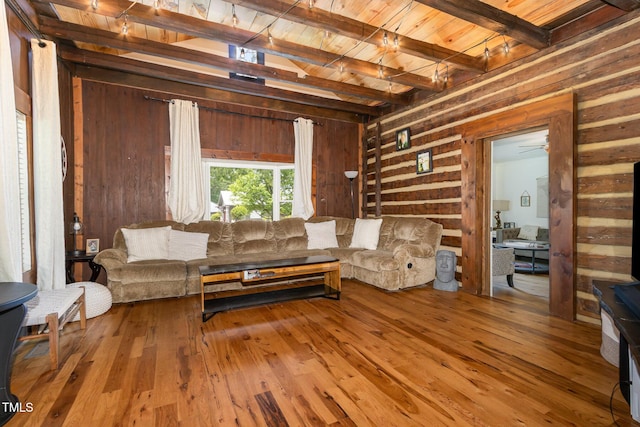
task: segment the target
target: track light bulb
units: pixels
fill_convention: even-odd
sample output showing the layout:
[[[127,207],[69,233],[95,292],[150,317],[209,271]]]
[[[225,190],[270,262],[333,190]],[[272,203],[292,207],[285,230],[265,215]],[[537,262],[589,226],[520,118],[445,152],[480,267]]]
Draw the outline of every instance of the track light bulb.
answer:
[[[98,6],[98,0],[91,0],[91,6],[93,10],[97,10]]]
[[[340,73],[343,73],[344,71],[344,63],[341,62],[339,65],[339,69]]]
[[[245,52],[244,48],[241,48],[240,53],[240,59],[243,59],[244,61],[245,57]]]
[[[127,35],[128,33],[128,25],[126,19],[122,26],[121,31],[123,35]]]
[[[153,6],[155,10],[159,9],[160,5],[160,4],[159,0],[154,0]]]
[[[490,56],[490,52],[487,46],[487,42],[485,39],[485,46],[484,53],[485,59],[487,59],[488,60]]]
[[[385,31],[383,35],[383,46],[388,46],[388,35],[386,31]]]
[[[308,6],[310,10],[311,9],[314,7],[314,0],[309,0]]]
[[[232,5],[232,24],[234,28],[237,27],[239,21],[235,11],[235,5]]]
[[[438,65],[437,65],[433,75],[432,80],[434,83],[438,82],[439,78],[439,76]]]
[[[384,76],[384,71],[382,65],[380,64],[378,68],[378,76],[379,78],[383,78]]]
[[[394,50],[397,50],[399,46],[399,39],[397,33],[394,35],[393,44]]]

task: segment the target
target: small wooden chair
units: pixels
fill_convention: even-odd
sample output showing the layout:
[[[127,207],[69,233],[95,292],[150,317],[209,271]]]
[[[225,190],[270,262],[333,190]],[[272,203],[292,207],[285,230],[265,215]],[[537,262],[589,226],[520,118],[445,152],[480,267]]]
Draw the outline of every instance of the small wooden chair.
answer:
[[[22,325],[28,329],[28,335],[20,337],[20,341],[35,339],[49,339],[51,370],[57,370],[59,365],[59,333],[68,321],[72,320],[76,314],[80,313],[80,329],[86,329],[86,314],[85,291],[84,287],[70,288],[43,291],[39,291],[37,295],[26,303],[27,312]]]

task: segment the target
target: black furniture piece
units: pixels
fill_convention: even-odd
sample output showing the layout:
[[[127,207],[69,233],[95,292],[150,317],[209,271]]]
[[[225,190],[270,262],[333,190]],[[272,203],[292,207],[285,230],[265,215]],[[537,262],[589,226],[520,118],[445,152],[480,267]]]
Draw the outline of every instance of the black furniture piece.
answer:
[[[98,277],[101,270],[101,265],[93,262],[93,260],[97,254],[90,254],[84,253],[75,255],[71,252],[67,252],[65,257],[66,269],[66,277],[67,283],[71,283],[75,282],[73,271],[73,267],[76,262],[87,262],[92,272],[90,279],[91,282],[95,282]]]
[[[600,308],[606,312],[612,317],[614,324],[620,333],[619,356],[619,373],[620,389],[627,402],[631,404],[633,390],[629,381],[631,376],[629,355],[631,355],[637,364],[640,359],[640,310],[640,282],[625,284],[614,284],[604,281],[593,281],[593,294],[599,298]],[[639,391],[636,383],[635,391],[636,397]]]
[[[32,284],[13,282],[0,282],[0,403],[0,426],[8,422],[19,408],[19,399],[11,393],[10,386],[14,347],[23,321],[26,313],[24,303],[34,297],[37,293],[37,287]]]

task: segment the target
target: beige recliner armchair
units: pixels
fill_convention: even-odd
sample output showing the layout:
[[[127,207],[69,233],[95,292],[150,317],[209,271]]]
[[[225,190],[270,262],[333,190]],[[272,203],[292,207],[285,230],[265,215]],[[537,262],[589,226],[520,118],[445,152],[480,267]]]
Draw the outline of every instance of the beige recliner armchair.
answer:
[[[515,256],[513,248],[492,248],[492,276],[496,276],[507,275],[507,282],[510,287],[514,287],[513,279],[513,275],[515,271]]]

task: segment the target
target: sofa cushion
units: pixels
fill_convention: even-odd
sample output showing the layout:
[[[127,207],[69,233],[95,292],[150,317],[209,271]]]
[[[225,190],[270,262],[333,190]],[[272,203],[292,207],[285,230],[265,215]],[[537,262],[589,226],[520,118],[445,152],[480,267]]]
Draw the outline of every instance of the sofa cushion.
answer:
[[[539,226],[527,225],[526,225],[521,227],[520,231],[517,238],[519,239],[535,241],[537,238],[538,230]]]
[[[379,239],[380,229],[382,222],[382,218],[374,219],[362,219],[358,218],[355,223],[352,241],[350,245],[351,248],[361,248],[373,250],[377,248]]]
[[[225,255],[233,253],[232,231],[229,223],[218,221],[201,221],[197,223],[191,223],[185,227],[185,231],[204,233],[208,234],[207,253],[208,257]]]
[[[400,267],[400,263],[396,260],[391,252],[379,250],[366,250],[362,251],[359,251],[353,254],[352,259],[354,267],[358,267],[372,271],[389,271],[398,270]]]
[[[272,221],[255,220],[243,220],[231,224],[234,254],[262,253],[277,252],[277,247],[273,225]]]
[[[315,223],[328,221],[333,220],[336,222],[336,238],[338,242],[338,247],[343,248],[347,248],[350,246],[352,239],[355,221],[354,219],[349,218],[326,216],[319,216],[317,217],[313,217],[306,221],[308,223]]]
[[[307,250],[307,238],[305,228],[305,222],[302,218],[296,217],[291,217],[272,222],[273,223],[278,252],[301,250]]]
[[[336,225],[335,220],[316,223],[306,223],[304,224],[307,234],[308,240],[307,249],[316,249],[337,248],[338,244],[335,231]]]
[[[139,229],[154,228],[170,226],[173,229],[180,230],[184,230],[185,225],[171,220],[157,220],[153,221],[149,221],[140,223],[130,224],[123,228],[132,229]],[[115,249],[119,249],[126,250],[127,248],[125,239],[122,233],[122,228],[120,228],[114,233],[113,246],[111,246]]]
[[[121,228],[126,244],[128,257],[126,262],[131,262],[149,260],[168,259],[169,251],[169,239],[171,227],[168,226],[164,227],[135,229]]]
[[[187,232],[175,230],[170,230],[169,237],[168,259],[188,261],[196,259],[202,259],[207,258],[207,246],[209,235],[206,233]]]

